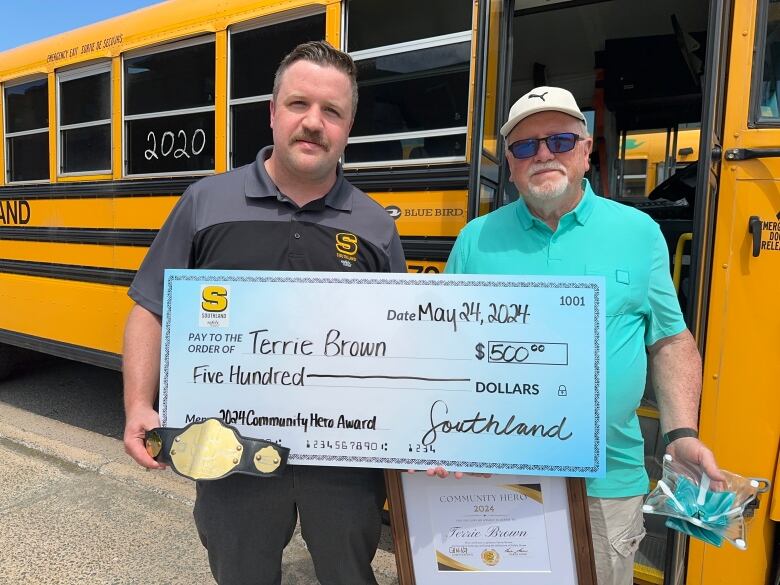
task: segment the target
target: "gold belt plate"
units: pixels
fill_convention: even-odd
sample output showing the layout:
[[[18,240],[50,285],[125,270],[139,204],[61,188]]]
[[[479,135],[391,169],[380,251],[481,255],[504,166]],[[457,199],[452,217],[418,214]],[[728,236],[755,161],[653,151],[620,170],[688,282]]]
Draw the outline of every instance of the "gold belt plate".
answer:
[[[178,472],[195,480],[219,478],[233,470],[240,463],[243,448],[232,429],[226,428],[213,418],[193,425],[176,437],[170,451],[170,458]]]

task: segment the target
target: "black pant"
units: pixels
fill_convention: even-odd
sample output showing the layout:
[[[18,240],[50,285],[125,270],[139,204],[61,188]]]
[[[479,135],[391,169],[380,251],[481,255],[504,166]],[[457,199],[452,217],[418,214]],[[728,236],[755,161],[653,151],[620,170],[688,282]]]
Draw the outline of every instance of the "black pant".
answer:
[[[194,518],[202,542],[207,549],[211,571],[219,585],[279,585],[281,581],[281,561],[283,549],[290,542],[299,513],[302,534],[313,560],[317,578],[322,585],[375,585],[376,581],[370,564],[375,554],[381,531],[381,508],[385,498],[385,487],[382,471],[369,469],[303,466],[288,466],[281,478],[259,478],[238,474],[219,480],[198,482]]]

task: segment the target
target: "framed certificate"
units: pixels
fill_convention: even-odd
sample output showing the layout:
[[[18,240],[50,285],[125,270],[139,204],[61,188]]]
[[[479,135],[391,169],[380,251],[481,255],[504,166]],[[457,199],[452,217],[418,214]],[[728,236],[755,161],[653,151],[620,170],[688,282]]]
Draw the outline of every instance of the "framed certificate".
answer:
[[[425,474],[388,471],[386,475],[392,527],[400,585],[428,585],[460,583],[471,585],[503,585],[596,585],[584,480],[544,476],[512,475],[495,475],[489,478],[470,476],[457,480],[452,476],[442,479]]]

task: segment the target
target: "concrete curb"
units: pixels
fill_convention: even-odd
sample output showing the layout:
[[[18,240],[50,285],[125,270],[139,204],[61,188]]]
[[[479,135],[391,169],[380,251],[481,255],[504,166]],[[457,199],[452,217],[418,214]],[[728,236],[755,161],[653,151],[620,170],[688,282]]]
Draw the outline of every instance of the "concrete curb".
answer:
[[[169,469],[164,471],[148,471],[134,463],[125,452],[121,441],[0,403],[0,437],[85,469],[140,488],[193,505],[195,495],[194,482],[179,476]]]

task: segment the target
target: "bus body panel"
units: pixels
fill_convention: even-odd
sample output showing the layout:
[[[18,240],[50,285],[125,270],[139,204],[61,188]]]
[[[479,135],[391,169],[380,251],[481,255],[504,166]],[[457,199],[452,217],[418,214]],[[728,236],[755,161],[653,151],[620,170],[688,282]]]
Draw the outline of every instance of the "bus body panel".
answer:
[[[11,331],[25,335],[117,354],[121,353],[123,326],[132,302],[126,294],[126,287],[87,282],[4,273],[0,273],[0,290],[3,290],[2,301],[6,309],[0,312],[0,330]]]
[[[775,388],[780,375],[780,346],[777,342],[780,320],[775,291],[780,288],[780,241],[769,239],[780,236],[780,231],[764,231],[762,243],[776,249],[762,250],[758,257],[752,257],[752,239],[747,230],[749,218],[755,215],[766,221],[777,222],[780,209],[780,160],[747,161],[738,168],[725,164],[722,170],[711,301],[704,366],[703,391],[700,425],[702,438],[715,453],[720,466],[747,476],[772,480],[775,476],[780,438],[780,396]],[[691,539],[689,582],[706,584],[723,583],[764,584],[769,574],[775,525],[768,521],[770,498],[768,494],[761,496],[761,502],[749,524],[747,552],[728,546],[716,548]],[[757,180],[749,176],[754,169],[759,176],[769,172],[774,173],[775,180]]]
[[[320,5],[327,11],[329,6],[332,17],[338,17],[340,0],[233,0],[216,4],[211,0],[187,0],[185,1],[163,2],[119,16],[6,51],[0,57],[0,82],[32,75],[52,72],[57,69],[91,60],[115,57],[122,53],[177,39],[181,39],[224,30],[231,24],[245,22],[280,12]],[[341,30],[337,27],[330,27],[331,31]]]
[[[370,193],[368,194],[395,217],[398,231],[401,236],[456,237],[465,225],[468,217],[468,191],[428,191],[422,192],[388,193]]]
[[[763,230],[759,255],[754,258],[752,237],[748,229],[750,217],[755,216],[769,223],[780,221],[780,160],[770,157],[731,163],[726,157],[720,165],[720,172],[705,352],[700,427],[702,438],[715,453],[720,466],[747,476],[771,480],[775,477],[780,441],[780,395],[777,391],[777,381],[780,377],[780,346],[777,342],[780,323],[776,292],[780,287],[780,230]],[[707,585],[740,583],[748,585],[769,583],[777,525],[769,519],[771,494],[764,494],[748,525],[746,552],[728,545],[718,548],[690,539],[688,583]],[[750,85],[742,75],[733,74],[728,77],[722,149],[776,146],[780,141],[780,128],[749,129]],[[754,48],[765,32],[756,30],[756,2],[734,2],[729,72],[751,72],[754,66]]]

